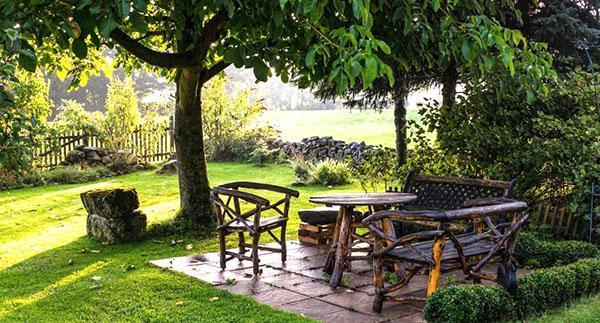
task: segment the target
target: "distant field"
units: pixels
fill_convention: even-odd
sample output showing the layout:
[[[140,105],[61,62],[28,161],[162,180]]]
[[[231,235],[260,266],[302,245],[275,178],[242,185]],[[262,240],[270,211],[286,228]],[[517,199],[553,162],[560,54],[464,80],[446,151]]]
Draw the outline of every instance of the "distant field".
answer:
[[[364,141],[369,144],[379,144],[390,147],[394,147],[395,134],[394,133],[393,110],[386,110],[379,112],[369,110],[365,111],[353,110],[316,110],[312,111],[267,111],[263,117],[270,124],[280,131],[282,139],[288,141],[298,141],[305,137],[316,136],[331,136],[336,139],[347,141]],[[407,118],[411,120],[421,120],[417,110],[409,110]]]

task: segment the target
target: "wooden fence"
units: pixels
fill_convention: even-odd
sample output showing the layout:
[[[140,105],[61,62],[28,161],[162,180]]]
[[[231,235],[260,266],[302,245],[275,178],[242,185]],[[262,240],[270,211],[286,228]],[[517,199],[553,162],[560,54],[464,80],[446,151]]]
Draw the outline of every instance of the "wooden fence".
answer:
[[[67,132],[56,137],[50,138],[46,138],[34,152],[35,158],[33,164],[34,167],[40,169],[49,169],[57,166],[64,160],[68,153],[80,145],[97,147],[98,148],[106,148],[106,145],[101,138],[95,135],[78,132]],[[146,162],[153,162],[162,161],[170,157],[175,151],[172,122],[167,126],[158,128],[153,130],[160,133],[157,140],[153,140],[148,132],[141,131],[140,126],[130,135],[131,151],[135,153],[138,158]]]
[[[582,216],[576,216],[570,213],[567,206],[554,205],[548,202],[544,202],[539,204],[531,209],[531,216],[529,222],[533,224],[549,226],[556,235],[571,238],[582,238],[587,236],[589,229],[589,220]]]

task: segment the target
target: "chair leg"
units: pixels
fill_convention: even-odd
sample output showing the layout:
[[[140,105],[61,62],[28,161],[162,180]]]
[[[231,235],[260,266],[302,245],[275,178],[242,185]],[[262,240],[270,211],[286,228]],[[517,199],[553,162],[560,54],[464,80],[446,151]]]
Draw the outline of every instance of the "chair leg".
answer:
[[[428,298],[437,288],[438,282],[441,272],[442,257],[445,244],[445,237],[439,237],[434,240],[433,249],[433,259],[435,263],[433,266],[430,266],[428,283],[427,294]]]
[[[284,224],[281,227],[281,235],[280,239],[281,249],[281,260],[282,262],[286,262],[287,258],[286,239],[286,223],[282,223]]]
[[[226,247],[225,232],[221,230],[219,233],[220,254],[220,265],[222,269],[225,269],[226,267],[226,255],[225,250],[226,252]]]
[[[245,254],[246,250],[245,245],[245,240],[243,231],[238,233],[239,243],[238,242],[239,249],[239,253],[241,254]]]
[[[385,294],[384,296],[382,290],[384,287],[384,278],[383,265],[383,261],[381,257],[373,257],[373,276],[375,292],[375,297],[373,303],[373,312],[381,313]]]
[[[252,238],[252,254],[253,268],[253,272],[255,276],[259,273],[259,265],[258,250],[258,246],[260,238],[260,233],[257,232]]]

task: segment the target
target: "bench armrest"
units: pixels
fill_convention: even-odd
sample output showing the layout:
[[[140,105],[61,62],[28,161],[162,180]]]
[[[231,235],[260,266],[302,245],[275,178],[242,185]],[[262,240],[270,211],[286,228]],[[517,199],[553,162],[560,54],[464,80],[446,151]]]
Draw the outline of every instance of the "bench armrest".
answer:
[[[271,203],[268,200],[257,195],[251,193],[239,191],[235,189],[231,188],[221,187],[223,186],[218,186],[211,189],[212,193],[215,194],[233,197],[235,197],[248,202],[263,206],[267,206]]]

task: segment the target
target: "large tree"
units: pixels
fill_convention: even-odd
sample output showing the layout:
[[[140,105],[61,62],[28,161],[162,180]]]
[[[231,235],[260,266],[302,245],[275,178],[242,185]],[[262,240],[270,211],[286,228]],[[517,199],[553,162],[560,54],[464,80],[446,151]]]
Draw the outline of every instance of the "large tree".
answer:
[[[446,108],[453,104],[456,93],[456,85],[461,72],[474,74],[484,81],[487,73],[497,66],[508,71],[507,77],[519,78],[529,94],[527,101],[545,89],[542,79],[552,73],[549,69],[550,59],[546,54],[536,55],[519,31],[506,28],[502,23],[504,12],[515,12],[511,1],[498,1],[414,2],[408,5],[398,1],[382,1],[373,13],[375,23],[372,30],[375,37],[384,41],[391,48],[390,53],[381,57],[392,68],[387,72],[392,73],[396,82],[391,84],[382,77],[375,80],[372,86],[366,87],[358,81],[343,94],[347,105],[354,107],[380,109],[392,104],[394,108],[394,121],[396,132],[397,161],[399,165],[406,163],[407,153],[406,114],[406,100],[408,93],[415,89],[436,83],[442,85],[443,104]],[[318,82],[316,94],[323,98],[334,98],[340,95],[330,82]],[[498,15],[498,19],[490,18]]]
[[[285,0],[274,1],[210,0],[60,0],[0,0],[0,34],[1,54],[7,65],[0,67],[0,73],[9,77],[13,74],[11,63],[15,60],[24,68],[34,72],[37,65],[45,65],[50,71],[68,69],[75,84],[84,79],[90,70],[94,70],[99,60],[99,49],[116,47],[116,62],[130,71],[135,68],[149,68],[176,81],[175,136],[179,165],[179,180],[181,203],[180,217],[187,226],[195,228],[209,226],[213,224],[202,132],[201,92],[203,84],[231,64],[253,68],[257,79],[264,82],[274,71],[285,81],[298,76],[304,81],[331,77],[338,85],[339,91],[343,91],[357,75],[340,76],[330,73],[345,64],[357,66],[356,73],[369,76],[367,85],[387,67],[376,54],[389,48],[373,37],[369,30],[373,23],[369,1],[353,0],[347,14],[338,15],[338,10],[345,1]],[[326,55],[306,57],[306,50],[317,44]],[[323,68],[305,67],[305,60],[327,60]],[[2,90],[2,106],[11,106],[10,96]]]

